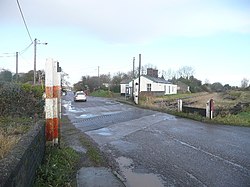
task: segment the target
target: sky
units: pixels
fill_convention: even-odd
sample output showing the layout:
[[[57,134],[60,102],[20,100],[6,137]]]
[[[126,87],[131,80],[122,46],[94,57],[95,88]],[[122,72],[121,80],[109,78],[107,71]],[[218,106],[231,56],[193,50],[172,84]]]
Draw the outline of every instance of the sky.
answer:
[[[194,68],[194,76],[203,82],[228,84],[239,87],[243,78],[250,80],[250,0],[125,0],[52,0],[35,1],[31,0],[18,0],[26,22],[30,36],[27,31],[16,0],[0,0],[0,67],[15,72],[16,66],[15,52],[19,52],[19,72],[27,72],[34,69],[34,46],[30,45],[35,38],[40,42],[37,46],[37,70],[45,68],[46,59],[51,58],[59,62],[64,72],[69,73],[69,80],[72,84],[80,81],[83,75],[97,76],[99,66],[99,73],[113,75],[118,72],[127,72],[133,70],[133,57],[135,57],[135,65],[139,66],[139,53],[142,57],[142,65],[150,64],[157,68],[159,72],[171,70],[176,71],[182,67],[187,66]],[[45,41],[49,45],[43,45]]]

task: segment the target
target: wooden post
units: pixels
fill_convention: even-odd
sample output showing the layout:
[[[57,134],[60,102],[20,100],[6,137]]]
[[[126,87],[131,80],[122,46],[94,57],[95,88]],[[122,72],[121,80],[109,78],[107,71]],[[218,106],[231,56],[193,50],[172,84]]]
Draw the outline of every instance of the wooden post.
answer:
[[[178,99],[178,112],[182,112],[182,100],[180,99]]]
[[[132,98],[134,101],[134,86],[135,72],[135,57],[133,57],[133,69],[132,82]]]
[[[16,82],[18,82],[18,52],[16,52]]]
[[[141,54],[139,54],[139,74],[138,85],[139,83],[138,88],[138,103],[139,105],[140,95],[140,84],[141,70]]]

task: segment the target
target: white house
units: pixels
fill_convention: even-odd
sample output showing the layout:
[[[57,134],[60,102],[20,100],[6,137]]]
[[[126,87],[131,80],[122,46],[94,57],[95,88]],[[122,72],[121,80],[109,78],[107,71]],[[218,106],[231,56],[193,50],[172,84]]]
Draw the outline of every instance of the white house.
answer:
[[[148,68],[147,71],[147,75],[141,75],[140,78],[140,93],[150,93],[154,95],[162,95],[173,94],[177,94],[177,85],[170,83],[172,82],[167,81],[163,78],[159,78],[158,75],[158,70],[150,68]],[[125,80],[121,82],[120,87],[120,91],[121,95],[126,95],[126,96],[130,95],[131,97],[132,93],[132,88],[133,86],[134,87],[134,94],[137,95],[138,95],[138,91],[139,87],[138,88],[139,82],[139,78],[137,78],[133,80]],[[133,85],[133,81],[134,82],[134,86]]]
[[[145,75],[141,75],[140,80],[140,92],[152,93],[154,95],[162,95],[173,94],[177,94],[177,85],[170,83],[172,82],[167,81],[163,78],[151,77],[153,76]],[[134,80],[134,85],[136,88],[136,84],[139,84],[139,78],[138,78]]]
[[[120,87],[120,91],[121,95],[131,94],[132,90],[132,85],[133,81],[129,80],[123,80],[122,82],[121,80]]]

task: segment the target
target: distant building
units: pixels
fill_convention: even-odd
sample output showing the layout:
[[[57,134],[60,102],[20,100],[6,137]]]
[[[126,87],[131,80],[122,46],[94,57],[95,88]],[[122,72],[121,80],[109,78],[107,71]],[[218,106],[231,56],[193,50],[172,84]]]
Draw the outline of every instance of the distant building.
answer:
[[[178,81],[177,84],[177,92],[180,93],[185,93],[190,92],[190,87],[184,83],[180,81]]]
[[[125,95],[124,96],[127,94],[131,95],[132,93],[132,82],[134,82],[130,79],[125,79],[127,80],[122,80],[120,84],[120,91],[121,95]],[[128,90],[129,89],[131,90]]]
[[[141,75],[140,80],[140,92],[143,93],[149,93],[153,95],[160,95],[177,94],[177,85],[173,84],[170,82],[164,79],[163,77],[161,78],[158,77],[158,70],[150,68],[148,68],[147,71],[147,75]],[[127,94],[131,95],[132,90],[133,80],[125,80],[120,83],[121,88],[121,95],[125,95]],[[134,81],[134,89],[139,83],[139,78],[136,78]]]

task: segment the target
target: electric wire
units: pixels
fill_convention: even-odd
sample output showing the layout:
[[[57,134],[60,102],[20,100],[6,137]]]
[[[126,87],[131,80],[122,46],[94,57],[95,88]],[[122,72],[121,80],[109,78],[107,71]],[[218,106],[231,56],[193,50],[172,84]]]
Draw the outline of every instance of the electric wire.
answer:
[[[2,53],[0,56],[1,57],[12,57],[16,56],[16,52],[11,52],[13,53]],[[21,54],[20,55],[26,52],[33,44],[33,42],[31,42],[27,47],[17,53]]]
[[[31,36],[27,25],[25,19],[20,5],[18,0],[16,0],[18,5],[19,10],[21,14],[24,24],[26,28],[26,30],[32,43],[33,43],[33,40]]]
[[[33,45],[33,40],[32,43],[29,44],[26,48],[19,52],[19,54],[23,54],[25,52]]]
[[[1,57],[14,57],[16,55],[13,51],[13,53],[2,53],[0,56]]]

